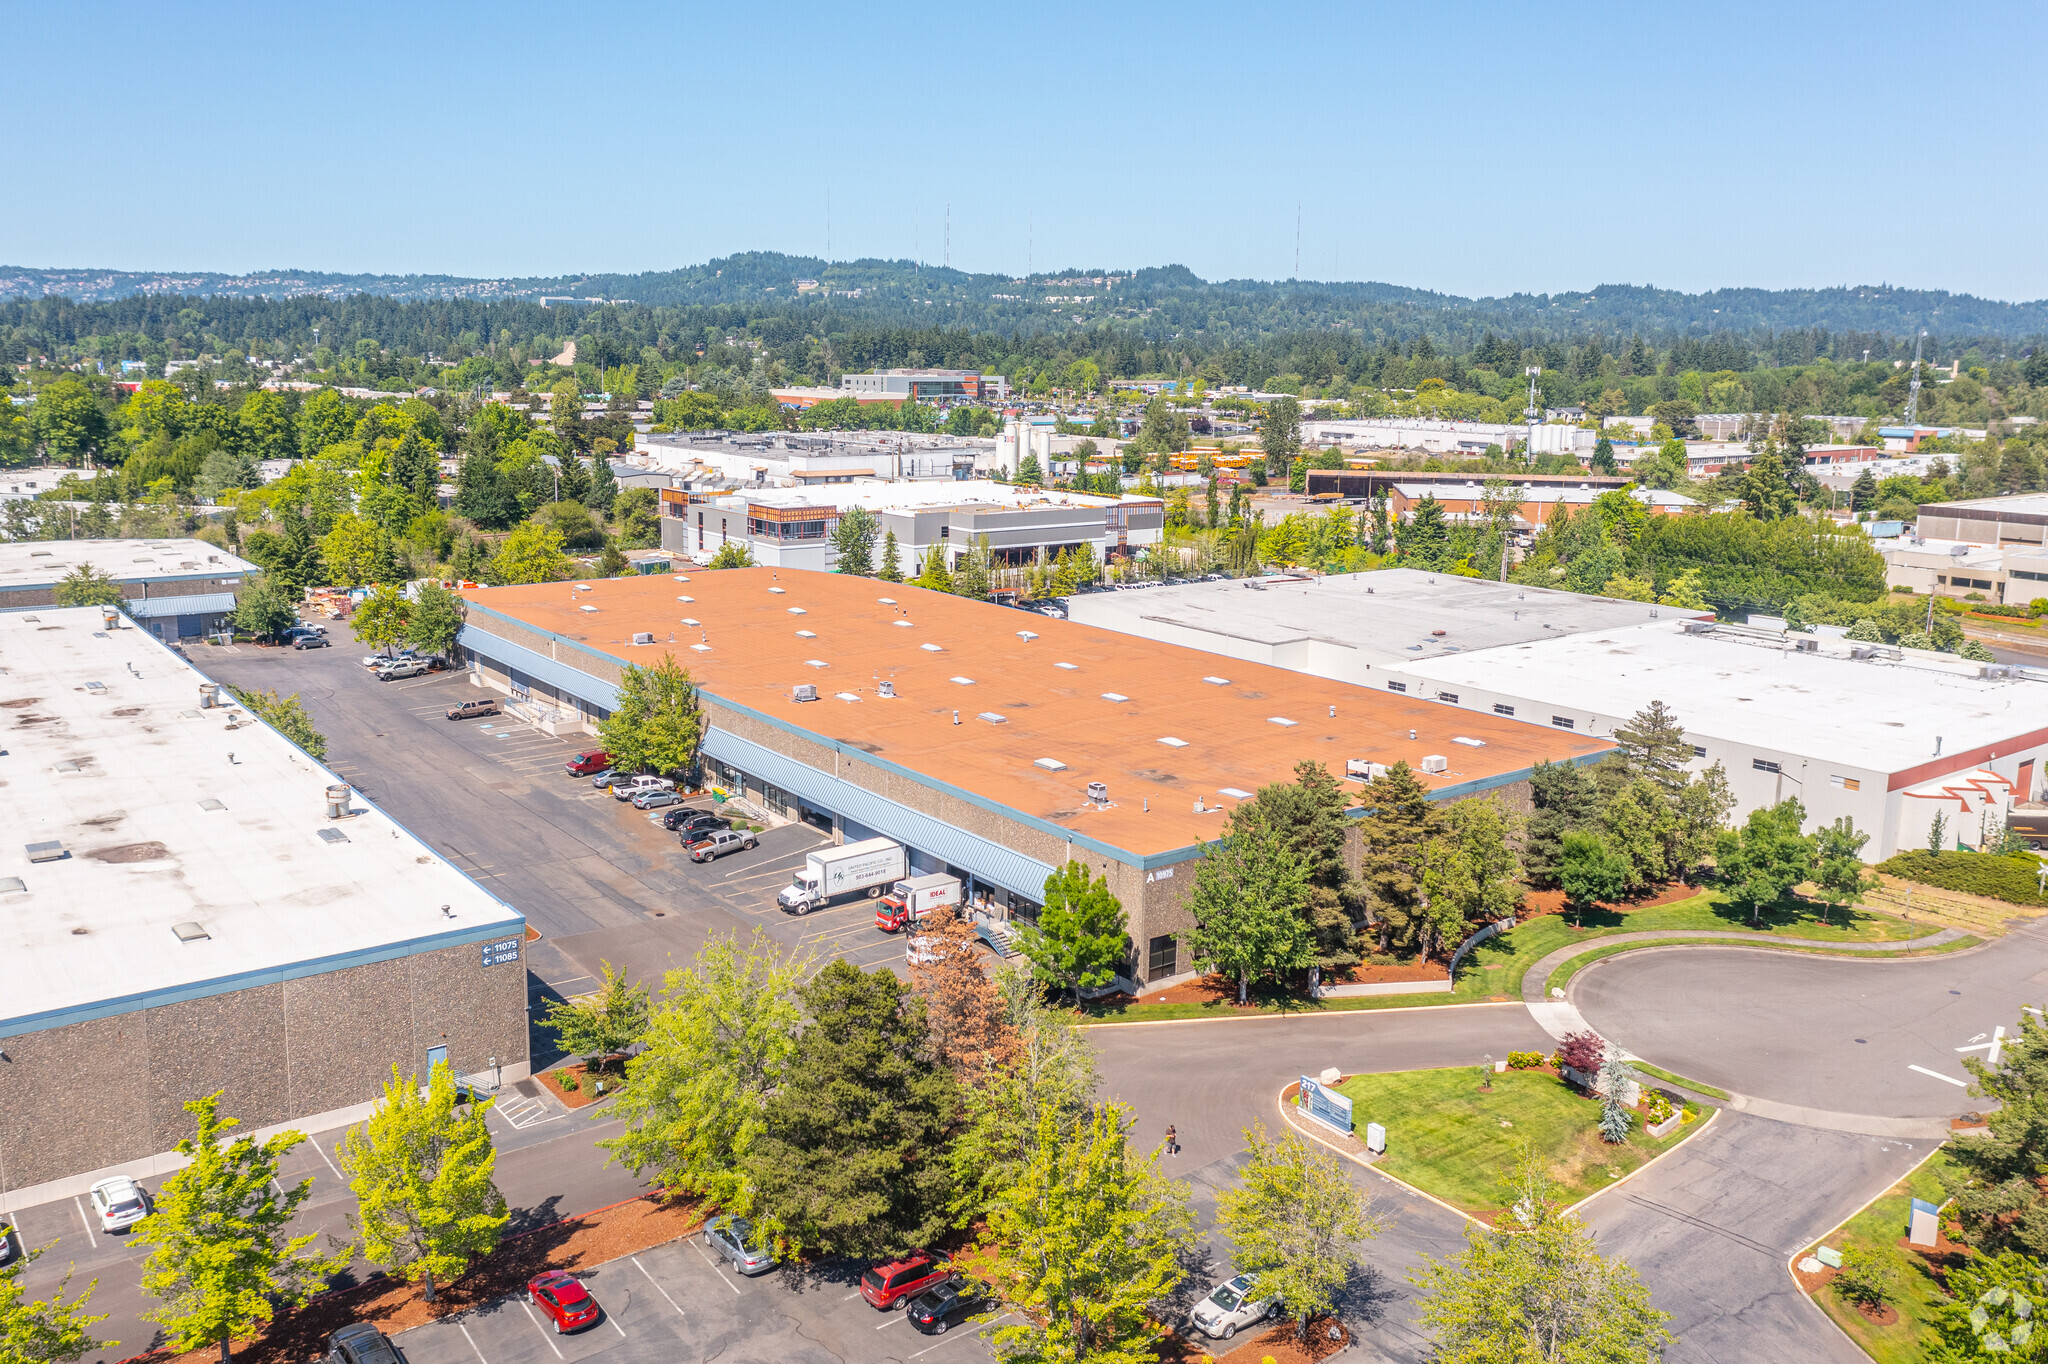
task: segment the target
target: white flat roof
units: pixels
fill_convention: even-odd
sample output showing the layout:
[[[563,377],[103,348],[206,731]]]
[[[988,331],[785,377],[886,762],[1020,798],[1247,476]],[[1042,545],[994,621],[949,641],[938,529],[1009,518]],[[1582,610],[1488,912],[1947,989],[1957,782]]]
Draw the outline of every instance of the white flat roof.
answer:
[[[1827,758],[1866,770],[1897,771],[1925,764],[1935,757],[1937,735],[1944,754],[1994,747],[2048,727],[2048,684],[2026,678],[1988,678],[1972,674],[1979,665],[1920,656],[1918,661],[1851,660],[1847,641],[1824,639],[1817,653],[1796,652],[1789,644],[1722,633],[1687,636],[1681,623],[1661,621],[1620,630],[1586,633],[1414,664],[1404,672],[1453,688],[1468,686],[1551,706],[1561,713],[1594,713],[1626,718],[1655,700],[1663,700],[1689,732],[1781,751]]]
[[[260,567],[208,542],[187,538],[146,540],[126,539],[31,541],[0,542],[0,590],[16,590],[58,582],[83,563],[119,581],[151,579],[238,576],[260,572]]]
[[[103,633],[96,608],[0,612],[0,889],[0,1037],[63,1024],[523,931],[524,919],[357,795],[351,819],[325,819],[325,788],[340,779],[241,709],[200,709],[202,674],[134,626]],[[58,860],[32,861],[28,844],[62,843]],[[181,942],[174,927],[201,924],[207,938]]]
[[[2048,514],[2048,493],[2024,493],[2005,496],[1956,500],[1922,505],[1921,515],[1940,515],[1958,512],[1985,512],[2031,514]]]
[[[1057,506],[1111,507],[1123,502],[1156,503],[1161,499],[1134,494],[1114,496],[1058,491],[978,479],[964,480],[875,481],[813,487],[737,489],[719,498],[785,508],[816,506],[822,509],[844,509],[858,504],[874,512],[924,510],[972,504],[1008,507]]]

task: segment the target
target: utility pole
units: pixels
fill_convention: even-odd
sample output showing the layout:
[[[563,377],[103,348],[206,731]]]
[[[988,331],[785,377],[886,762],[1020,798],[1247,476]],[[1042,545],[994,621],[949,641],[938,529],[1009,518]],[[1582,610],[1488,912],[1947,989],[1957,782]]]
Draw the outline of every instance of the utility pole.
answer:
[[[946,203],[945,218],[945,229],[943,255],[943,264],[945,268],[950,268],[950,201]]]
[[[1294,267],[1293,278],[1299,280],[1300,270],[1300,253],[1302,210],[1302,201],[1298,199],[1297,206],[1297,226],[1294,259]]]

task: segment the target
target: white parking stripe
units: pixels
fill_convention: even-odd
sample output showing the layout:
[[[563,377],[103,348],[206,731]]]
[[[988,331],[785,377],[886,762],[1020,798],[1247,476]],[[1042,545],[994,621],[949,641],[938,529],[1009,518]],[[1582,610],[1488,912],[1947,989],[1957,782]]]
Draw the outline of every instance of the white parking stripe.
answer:
[[[342,1176],[334,1162],[328,1154],[322,1142],[315,1140],[313,1143],[316,1150],[320,1153],[337,1180],[341,1180]]]
[[[635,1265],[641,1269],[642,1273],[680,1315],[687,1315],[647,1269],[636,1255],[630,1257]]]
[[[553,1338],[541,1325],[530,1304],[526,1303],[522,1298],[519,1304],[549,1345],[558,1359],[563,1358],[562,1353]]]
[[[923,1350],[908,1357],[915,1359],[930,1353],[945,1344],[968,1338],[982,1339],[990,1329],[1012,1313],[1006,1312],[994,1318],[974,1332],[963,1332],[961,1336],[955,1337],[949,1335]]]
[[[1909,1065],[1908,1069],[1939,1080],[1961,1087],[1967,1088],[1969,1082],[1917,1065]]]
[[[619,1325],[614,1315],[607,1309],[604,1314],[606,1320],[620,1335],[622,1339],[626,1338],[626,1334]]]
[[[718,1263],[714,1261],[709,1254],[704,1251],[701,1244],[693,1239],[691,1243],[714,1271],[733,1290],[736,1295],[741,1295],[741,1291],[725,1275],[723,1270]]]
[[[488,1364],[488,1360],[484,1356],[464,1324],[458,1321],[458,1327],[462,1332],[476,1354],[481,1364]]]
[[[97,1243],[81,1197],[74,1196],[74,1203],[77,1208],[91,1245],[96,1249]]]

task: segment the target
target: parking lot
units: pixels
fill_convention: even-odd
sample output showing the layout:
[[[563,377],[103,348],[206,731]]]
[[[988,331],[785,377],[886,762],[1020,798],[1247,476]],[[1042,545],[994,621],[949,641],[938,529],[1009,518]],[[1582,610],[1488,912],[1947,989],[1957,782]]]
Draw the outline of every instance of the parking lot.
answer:
[[[519,1297],[405,1332],[394,1338],[408,1364],[577,1364],[602,1359],[611,1364],[666,1364],[670,1361],[791,1361],[795,1364],[841,1364],[845,1361],[984,1361],[994,1358],[984,1336],[993,1327],[964,1324],[938,1336],[917,1331],[901,1309],[879,1312],[859,1297],[851,1273],[773,1271],[752,1279],[737,1276],[692,1236],[577,1274],[605,1310],[597,1322],[565,1337]]]

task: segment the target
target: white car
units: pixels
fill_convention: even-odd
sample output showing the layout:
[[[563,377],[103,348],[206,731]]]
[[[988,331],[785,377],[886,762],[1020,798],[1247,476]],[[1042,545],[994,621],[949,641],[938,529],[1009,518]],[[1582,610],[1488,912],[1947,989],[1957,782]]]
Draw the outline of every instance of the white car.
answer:
[[[146,1192],[133,1178],[117,1176],[96,1183],[89,1191],[90,1200],[103,1231],[113,1233],[129,1230],[149,1214],[149,1200]]]
[[[1240,1328],[1282,1316],[1285,1304],[1278,1300],[1255,1300],[1248,1297],[1254,1282],[1253,1275],[1240,1275],[1214,1287],[1208,1296],[1193,1309],[1190,1319],[1194,1326],[1211,1339],[1230,1339]]]
[[[672,779],[650,774],[642,774],[620,781],[615,779],[611,788],[614,798],[620,801],[627,801],[644,791],[674,791],[675,783]]]
[[[933,939],[926,935],[915,935],[906,940],[906,962],[911,966],[932,964],[943,960],[943,954],[938,951]]]

